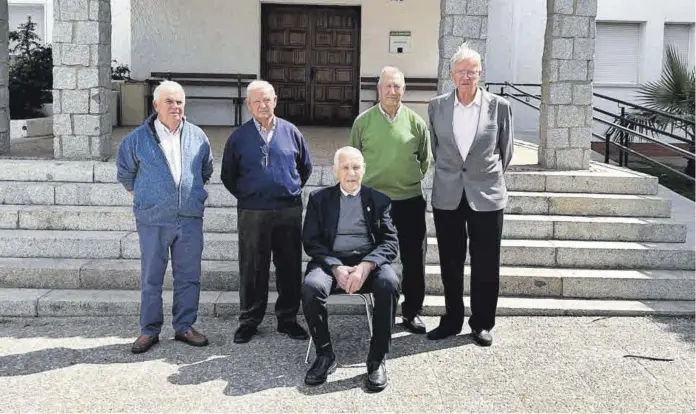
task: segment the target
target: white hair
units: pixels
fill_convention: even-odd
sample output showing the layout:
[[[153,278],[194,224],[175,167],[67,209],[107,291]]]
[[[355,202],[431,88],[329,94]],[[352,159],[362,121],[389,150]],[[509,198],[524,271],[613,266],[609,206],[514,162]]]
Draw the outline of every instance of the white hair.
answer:
[[[470,48],[466,42],[460,45],[458,49],[450,59],[450,71],[453,71],[456,64],[462,61],[466,61],[467,60],[477,62],[479,67],[482,67],[481,56],[478,52]]]
[[[360,150],[354,147],[348,146],[344,146],[336,151],[334,157],[334,168],[338,168],[341,157],[357,157],[364,163],[364,158]]]
[[[272,85],[268,82],[264,80],[255,80],[250,82],[246,89],[246,96],[249,97],[253,91],[258,90],[269,90],[275,97],[275,91]]]
[[[183,87],[178,83],[174,81],[168,80],[164,80],[156,87],[153,93],[153,100],[159,102],[159,99],[161,91],[166,90],[172,92],[181,92],[185,95]]]
[[[385,66],[381,71],[379,77],[378,86],[382,84],[384,79],[385,75],[390,74],[397,75],[401,80],[401,86],[405,86],[405,78],[403,72],[402,72],[396,67],[389,66]]]

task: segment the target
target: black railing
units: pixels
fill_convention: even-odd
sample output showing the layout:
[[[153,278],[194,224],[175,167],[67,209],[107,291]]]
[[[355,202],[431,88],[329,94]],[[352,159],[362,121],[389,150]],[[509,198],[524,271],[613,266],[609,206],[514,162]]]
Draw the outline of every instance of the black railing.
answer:
[[[618,131],[619,142],[611,141],[611,135],[607,133],[603,136],[593,132],[592,136],[604,141],[605,163],[610,163],[611,147],[618,148],[619,152],[618,160],[620,166],[628,166],[628,156],[633,155],[646,161],[651,164],[659,166],[693,182],[693,177],[651,157],[640,153],[631,148],[631,135],[655,144],[664,149],[675,153],[689,160],[695,160],[693,139],[684,138],[664,130],[641,124],[641,129],[670,138],[690,145],[688,150],[676,146],[619,124],[635,126],[635,122],[627,117],[626,108],[635,109],[681,123],[685,128],[689,127],[694,131],[694,121],[678,116],[597,93],[593,93],[593,97],[616,103],[621,113],[615,113],[593,106],[593,120]],[[529,100],[541,103],[541,95],[530,93],[520,88],[528,87],[540,88],[542,84],[514,84],[506,82],[503,83],[486,83],[486,90],[490,91],[494,87],[493,92],[539,111],[540,106],[533,105]],[[595,113],[610,116],[614,120],[611,122],[596,116]]]

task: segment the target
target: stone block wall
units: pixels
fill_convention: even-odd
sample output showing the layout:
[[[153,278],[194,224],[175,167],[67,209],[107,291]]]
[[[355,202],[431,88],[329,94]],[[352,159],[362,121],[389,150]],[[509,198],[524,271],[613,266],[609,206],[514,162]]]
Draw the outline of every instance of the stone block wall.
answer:
[[[53,58],[54,66],[53,72],[54,154],[55,158],[75,159],[108,159],[111,151],[111,135],[112,125],[109,112],[111,81],[110,67],[111,59],[111,16],[109,0],[54,0]]]

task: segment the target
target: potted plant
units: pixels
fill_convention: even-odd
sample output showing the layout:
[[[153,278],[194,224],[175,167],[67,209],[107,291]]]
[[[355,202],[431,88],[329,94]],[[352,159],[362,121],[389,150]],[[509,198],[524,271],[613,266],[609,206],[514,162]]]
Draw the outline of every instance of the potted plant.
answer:
[[[44,46],[35,31],[36,25],[29,16],[27,21],[19,26],[18,30],[9,32],[8,39],[14,45],[10,48],[11,58],[8,89],[9,93],[9,106],[11,122],[11,137],[52,136],[52,118],[46,117],[43,111],[43,105],[52,102],[52,74],[53,70],[52,53],[50,45]]]

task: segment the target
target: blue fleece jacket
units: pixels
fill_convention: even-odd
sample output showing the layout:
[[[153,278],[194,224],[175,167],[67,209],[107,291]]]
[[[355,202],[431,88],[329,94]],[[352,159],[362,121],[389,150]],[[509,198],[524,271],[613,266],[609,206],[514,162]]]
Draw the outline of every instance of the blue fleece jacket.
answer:
[[[276,117],[276,124],[270,144],[266,143],[257,129],[253,119],[248,121],[232,133],[228,139],[224,151],[221,169],[221,179],[226,188],[237,198],[239,208],[253,210],[272,210],[301,205],[302,188],[310,177],[312,170],[312,164],[306,141],[298,128],[286,120]]]
[[[137,221],[147,225],[160,225],[174,222],[180,217],[203,217],[204,207],[208,194],[204,186],[213,174],[213,160],[208,138],[202,130],[184,119],[181,131],[181,179],[178,187],[171,173],[165,155],[161,149],[154,125],[157,113],[147,119],[144,124],[127,135],[121,142],[116,159],[118,180],[128,191],[135,190],[133,210]]]

